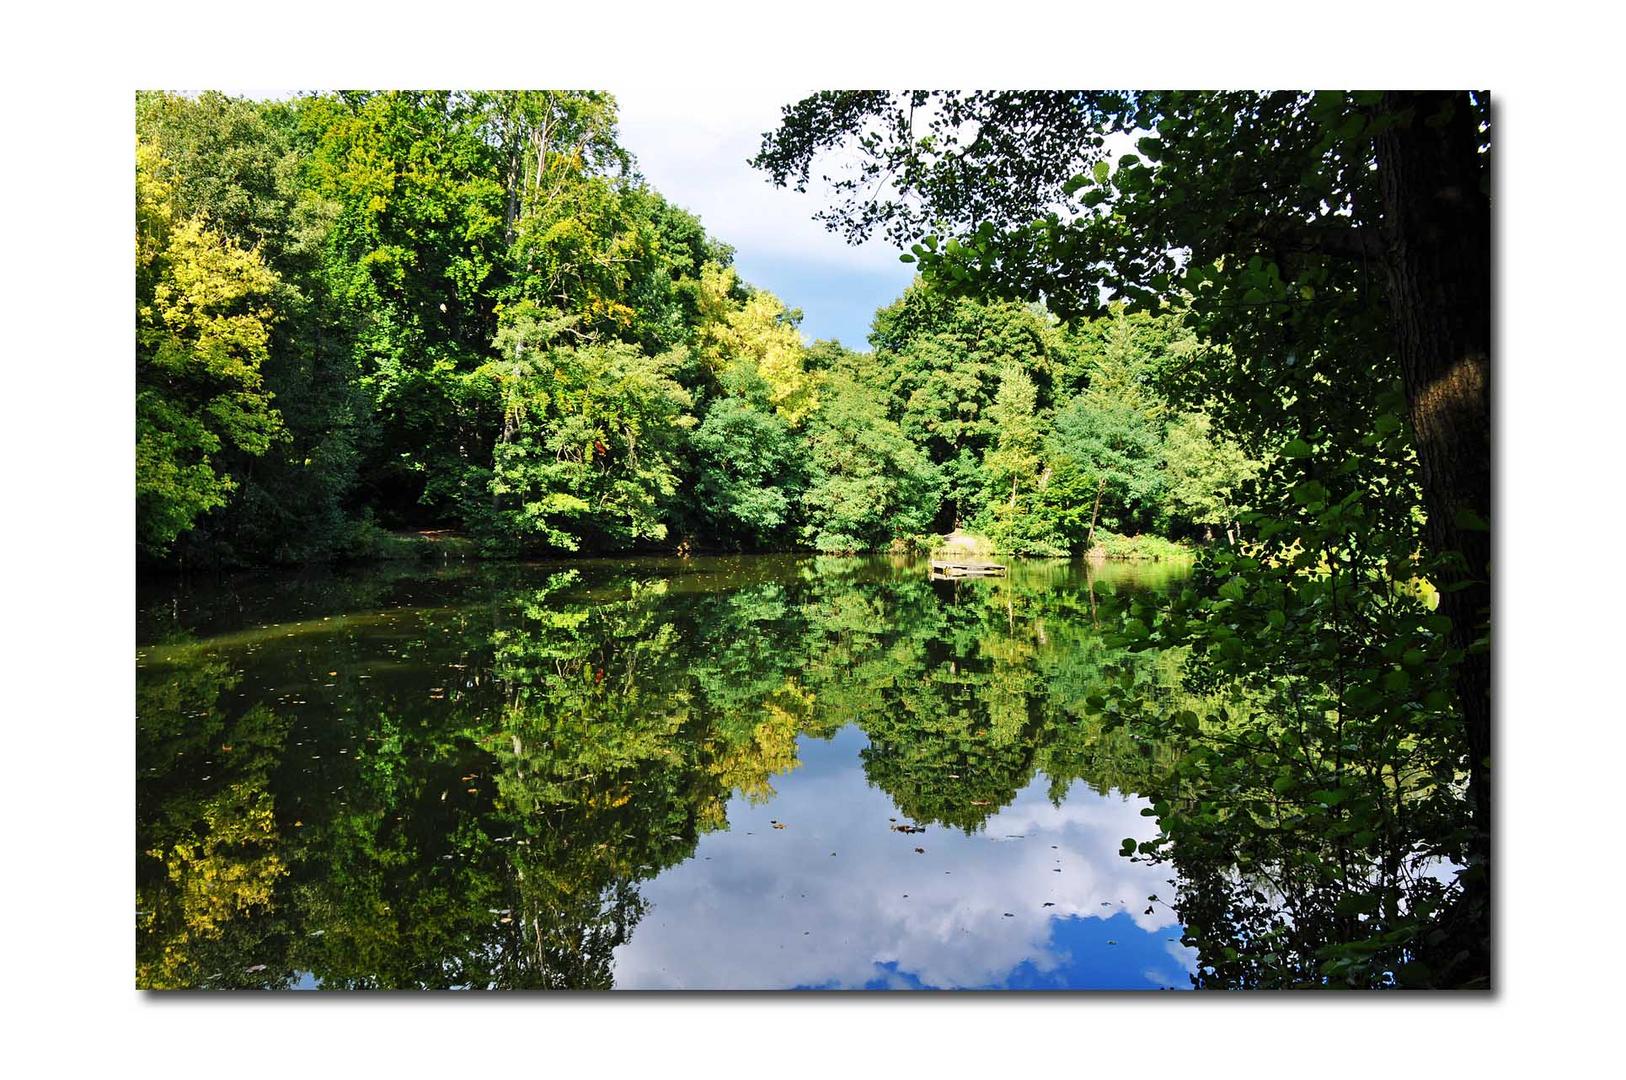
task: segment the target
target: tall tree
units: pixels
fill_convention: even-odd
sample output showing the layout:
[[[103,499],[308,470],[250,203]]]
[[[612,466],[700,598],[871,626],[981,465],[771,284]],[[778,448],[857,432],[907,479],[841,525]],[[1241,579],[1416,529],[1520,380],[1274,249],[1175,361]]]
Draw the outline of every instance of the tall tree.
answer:
[[[283,427],[261,378],[273,312],[269,301],[279,281],[254,249],[245,250],[210,226],[202,213],[177,221],[159,144],[143,141],[137,147],[136,327],[137,539],[150,554],[161,554],[205,512],[223,505],[238,482],[216,462],[217,455],[229,446],[249,455],[264,454]]]
[[[802,500],[804,540],[819,550],[833,552],[871,551],[926,532],[936,514],[940,496],[939,477],[931,463],[887,416],[875,393],[839,374],[825,381],[819,408],[808,421],[808,486]]]
[[[357,380],[352,328],[332,298],[324,272],[324,248],[337,207],[308,188],[305,175],[306,149],[298,129],[296,103],[261,103],[209,92],[195,97],[142,91],[136,101],[137,135],[162,145],[166,178],[179,216],[206,215],[212,227],[244,249],[256,250],[279,280],[269,299],[274,314],[261,371],[264,388],[276,401],[286,434],[261,455],[224,448],[218,460],[239,482],[227,503],[198,519],[176,549],[176,556],[192,562],[262,563],[319,557],[346,548],[354,536],[350,501],[368,421],[368,400]]]

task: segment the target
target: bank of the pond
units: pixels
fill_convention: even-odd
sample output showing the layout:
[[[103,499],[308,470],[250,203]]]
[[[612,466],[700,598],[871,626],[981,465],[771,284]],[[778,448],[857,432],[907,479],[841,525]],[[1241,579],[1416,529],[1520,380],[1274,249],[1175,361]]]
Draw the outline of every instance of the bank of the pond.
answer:
[[[1096,534],[1094,546],[1088,552],[1067,554],[1012,550],[984,536],[963,532],[917,537],[895,542],[889,550],[831,552],[799,547],[739,551],[697,546],[688,541],[656,547],[643,547],[614,552],[587,550],[577,552],[502,550],[454,528],[431,528],[396,530],[364,525],[344,547],[323,558],[261,562],[226,560],[175,565],[143,561],[138,568],[143,577],[160,578],[197,571],[230,573],[323,566],[356,567],[389,563],[423,563],[457,561],[509,562],[513,561],[599,559],[620,557],[730,555],[855,556],[863,555],[993,557],[1028,559],[1081,558],[1093,562],[1111,561],[1193,563],[1201,547],[1149,534],[1127,536],[1101,531]]]
[[[505,559],[519,556],[488,551],[479,541],[455,530],[436,529],[383,533],[354,561],[460,559],[480,558]],[[1097,534],[1093,547],[1081,556],[1091,561],[1141,561],[1187,563],[1195,561],[1199,548],[1151,534],[1125,535],[1102,532]],[[1025,551],[1005,549],[984,536],[959,532],[941,536],[931,536],[897,544],[890,552],[822,552],[798,548],[759,554],[924,554],[969,557],[1054,557]],[[657,553],[685,555],[724,554],[728,552],[694,548],[684,542]]]
[[[1121,560],[1190,563],[1195,560],[1198,549],[1194,546],[1151,534],[1122,535],[1101,530],[1096,533],[1092,545],[1082,556],[1091,561]],[[992,538],[977,534],[958,531],[938,538],[930,546],[934,556],[983,557],[994,555],[1016,557],[1045,557],[1049,554],[1001,544]]]

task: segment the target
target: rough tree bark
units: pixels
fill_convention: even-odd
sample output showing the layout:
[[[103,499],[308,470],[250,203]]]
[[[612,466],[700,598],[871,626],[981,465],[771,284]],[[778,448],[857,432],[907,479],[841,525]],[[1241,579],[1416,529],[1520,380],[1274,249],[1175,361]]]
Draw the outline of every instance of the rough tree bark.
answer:
[[[1377,156],[1383,199],[1388,293],[1411,421],[1415,431],[1431,544],[1437,553],[1459,553],[1463,562],[1443,580],[1439,610],[1451,618],[1453,644],[1467,653],[1455,675],[1470,755],[1471,798],[1478,841],[1474,847],[1485,871],[1482,887],[1488,889],[1491,824],[1491,668],[1489,647],[1474,644],[1487,636],[1490,624],[1491,499],[1490,394],[1491,304],[1491,222],[1488,162],[1480,152],[1477,120],[1466,93],[1401,92],[1385,95],[1385,113],[1410,112],[1410,119],[1378,135]]]

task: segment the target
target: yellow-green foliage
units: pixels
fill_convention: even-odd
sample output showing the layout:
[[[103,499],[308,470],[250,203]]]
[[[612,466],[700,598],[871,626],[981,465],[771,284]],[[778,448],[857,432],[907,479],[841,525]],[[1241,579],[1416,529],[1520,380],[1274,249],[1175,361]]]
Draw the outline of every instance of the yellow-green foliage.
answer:
[[[177,221],[161,151],[155,143],[140,143],[137,155],[137,498],[139,539],[150,551],[161,551],[209,509],[223,505],[235,482],[218,456],[233,450],[249,456],[262,455],[281,430],[281,419],[262,386],[261,367],[266,358],[273,310],[269,299],[280,283],[255,250],[245,249],[210,227],[203,214]]]

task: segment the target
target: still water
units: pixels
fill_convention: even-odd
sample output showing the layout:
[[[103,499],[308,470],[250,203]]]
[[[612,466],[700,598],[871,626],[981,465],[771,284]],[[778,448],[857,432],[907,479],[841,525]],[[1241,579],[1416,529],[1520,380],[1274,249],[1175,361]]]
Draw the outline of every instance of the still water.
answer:
[[[856,989],[861,988],[1159,989],[1189,987],[1196,954],[1182,945],[1169,871],[1120,856],[1123,839],[1152,837],[1156,822],[1141,813],[1166,761],[1158,747],[1098,727],[1084,703],[1115,659],[1100,627],[1131,592],[1167,589],[1182,571],[1166,566],[1018,561],[1007,579],[933,583],[920,561],[760,556],[381,568],[313,576],[150,582],[137,597],[137,985],[154,988]]]

